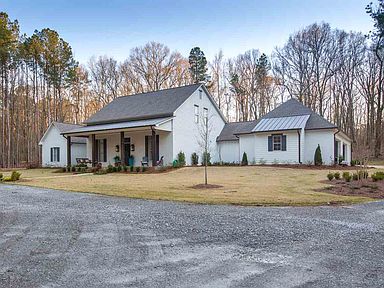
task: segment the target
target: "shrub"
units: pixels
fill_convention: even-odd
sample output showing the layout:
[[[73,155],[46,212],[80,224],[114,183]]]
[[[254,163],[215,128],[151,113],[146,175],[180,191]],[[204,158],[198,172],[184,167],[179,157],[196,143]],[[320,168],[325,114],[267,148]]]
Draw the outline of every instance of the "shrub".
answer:
[[[351,174],[348,172],[343,172],[342,177],[346,182],[350,182],[352,178]]]
[[[357,176],[358,174],[358,179],[367,179],[369,175],[368,172],[369,171],[363,170],[359,170]]]
[[[340,178],[340,172],[335,172],[334,174],[334,178],[337,180],[341,179]]]
[[[7,182],[13,181],[10,176],[5,176],[7,177],[3,177],[2,180],[2,181]]]
[[[73,165],[71,168],[72,173],[73,172],[76,172],[76,166]]]
[[[128,166],[124,165],[123,167],[123,171],[126,172],[128,171]]]
[[[138,174],[140,171],[140,167],[139,166],[135,168],[135,170]]]
[[[372,180],[375,182],[380,180],[384,180],[384,172],[379,171],[374,173],[371,176]]]
[[[12,171],[10,178],[11,178],[11,181],[18,181],[20,179],[21,173],[20,173],[16,171]]]
[[[322,165],[323,164],[321,150],[319,143],[315,151],[314,160],[314,164],[318,166]]]
[[[66,167],[68,172],[71,172],[71,166],[68,166]]]
[[[3,174],[1,173],[0,173],[0,180],[1,182],[3,178]]]
[[[132,166],[129,167],[130,172],[133,172],[134,171],[134,167]]]
[[[330,172],[327,174],[327,177],[330,182],[331,181],[334,179],[334,174]]]
[[[195,153],[192,153],[191,157],[191,161],[192,165],[198,165],[198,161],[199,157],[197,154],[198,153],[193,152]]]
[[[209,152],[204,152],[203,155],[202,159],[202,163],[204,166],[206,162],[208,164],[206,165],[211,165],[211,156]]]
[[[95,175],[103,175],[107,174],[107,169],[99,169],[95,171],[94,174]]]
[[[266,160],[265,160],[262,158],[261,157],[258,163],[261,165],[265,165],[266,164]]]
[[[115,166],[112,167],[112,172],[114,172],[114,173],[118,171],[118,168]]]
[[[122,166],[120,165],[118,166],[117,167],[117,171],[120,172],[122,171]]]
[[[244,166],[248,165],[248,161],[246,152],[243,152],[242,161],[241,160],[241,165]]]
[[[353,166],[357,165],[357,162],[359,161],[355,160],[351,160],[350,165]]]
[[[185,166],[186,162],[185,161],[185,156],[184,152],[180,151],[177,156],[177,159],[179,166]]]
[[[148,167],[143,166],[142,168],[142,172],[146,172],[148,169]]]
[[[352,175],[352,179],[355,181],[359,180],[359,175],[357,173],[353,173]]]
[[[180,167],[179,162],[178,164],[178,160],[175,159],[172,164],[173,168],[177,168]]]
[[[82,167],[78,167],[77,165],[76,170],[76,172],[80,172]]]
[[[87,167],[80,167],[80,171],[78,172],[83,173],[87,172]]]
[[[66,167],[62,167],[61,170],[61,172],[65,173],[66,171],[67,173],[67,168]]]
[[[114,172],[113,169],[114,168],[113,165],[109,164],[107,167],[106,171],[108,172],[106,173],[110,173]]]

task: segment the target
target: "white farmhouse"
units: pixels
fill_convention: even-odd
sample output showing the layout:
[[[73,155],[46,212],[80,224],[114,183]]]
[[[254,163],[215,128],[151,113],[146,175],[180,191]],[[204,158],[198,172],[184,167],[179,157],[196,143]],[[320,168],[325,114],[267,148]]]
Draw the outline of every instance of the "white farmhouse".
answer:
[[[250,163],[272,163],[295,164],[313,162],[315,149],[320,146],[324,163],[329,164],[341,161],[351,163],[351,140],[334,125],[294,99],[289,100],[256,121],[231,123],[227,123],[215,102],[203,84],[194,84],[185,86],[126,96],[118,97],[84,122],[83,126],[52,123],[40,142],[43,152],[42,166],[62,166],[75,164],[81,158],[94,165],[99,163],[104,166],[117,163],[124,165],[138,166],[143,165],[155,166],[162,160],[163,165],[171,164],[181,150],[185,154],[187,164],[191,164],[191,153],[197,153],[202,160],[201,133],[204,123],[209,122],[209,143],[212,162],[229,162],[240,163],[244,151]]]
[[[118,97],[84,122],[84,126],[75,128],[62,133],[67,139],[80,138],[86,139],[87,147],[84,157],[88,158],[93,165],[100,163],[104,166],[118,162],[124,165],[130,165],[139,166],[143,164],[154,166],[162,159],[164,165],[171,164],[180,151],[184,152],[187,164],[191,164],[191,157],[192,153],[202,154],[201,139],[201,131],[204,122],[208,119],[211,132],[209,136],[211,157],[212,161],[219,161],[218,149],[216,139],[226,123],[225,119],[211,96],[203,84],[194,84],[185,86],[140,94]],[[73,158],[68,156],[65,165],[76,164]],[[73,155],[71,146],[68,147],[69,154]]]

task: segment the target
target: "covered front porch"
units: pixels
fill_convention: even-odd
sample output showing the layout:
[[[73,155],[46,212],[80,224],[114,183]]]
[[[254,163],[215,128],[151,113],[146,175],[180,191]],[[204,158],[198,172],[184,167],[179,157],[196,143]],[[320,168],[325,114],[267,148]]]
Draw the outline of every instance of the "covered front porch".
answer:
[[[153,166],[172,163],[173,159],[172,150],[173,145],[172,134],[172,118],[159,118],[155,119],[143,120],[119,123],[85,126],[75,130],[70,131],[65,134],[67,138],[67,165],[70,166],[78,163],[71,163],[71,137],[85,137],[87,140],[87,153],[85,161],[94,167],[99,164],[103,166],[113,165],[140,166],[144,165]]]

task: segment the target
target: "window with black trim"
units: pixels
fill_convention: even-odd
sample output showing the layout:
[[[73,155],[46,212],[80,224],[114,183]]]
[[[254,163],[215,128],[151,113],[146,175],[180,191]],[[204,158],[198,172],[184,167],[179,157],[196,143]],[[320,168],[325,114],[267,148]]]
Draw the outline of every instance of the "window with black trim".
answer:
[[[199,95],[200,101],[202,99],[202,95],[203,91],[201,90],[199,90]]]
[[[203,113],[204,125],[206,125],[208,120],[208,108],[203,108]]]
[[[199,123],[199,107],[198,105],[194,105],[194,115],[195,123]]]
[[[282,135],[272,135],[272,141],[273,147],[273,151],[281,151],[282,149]]]
[[[97,154],[97,158],[99,162],[107,162],[107,140],[105,139],[98,139],[96,140],[96,144],[97,150],[96,148]]]
[[[49,162],[60,162],[60,148],[58,147],[51,147],[50,151],[50,155],[51,161]]]

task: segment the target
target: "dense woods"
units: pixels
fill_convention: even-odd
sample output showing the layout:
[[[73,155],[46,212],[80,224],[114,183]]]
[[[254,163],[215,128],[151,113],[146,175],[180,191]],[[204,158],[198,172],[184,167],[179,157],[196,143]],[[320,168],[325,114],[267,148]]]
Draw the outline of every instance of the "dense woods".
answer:
[[[37,165],[40,157],[38,142],[51,121],[80,123],[103,106],[119,96],[202,82],[208,87],[223,113],[229,121],[247,121],[259,118],[288,98],[295,97],[337,125],[356,142],[370,150],[372,157],[380,157],[384,147],[383,123],[384,101],[384,41],[384,6],[381,0],[378,5],[368,5],[366,9],[374,24],[373,31],[369,36],[358,32],[348,32],[333,28],[327,23],[314,23],[291,35],[284,46],[276,48],[272,55],[267,55],[253,49],[228,60],[221,49],[212,59],[207,59],[200,47],[193,47],[189,55],[183,55],[160,43],[150,42],[141,47],[132,48],[125,61],[119,62],[109,56],[91,57],[88,63],[79,64],[74,58],[71,47],[57,32],[47,28],[30,35],[21,35],[18,21],[12,19],[4,12],[0,13],[0,67],[1,71],[0,96],[0,130],[0,167],[11,167],[25,165]]]

